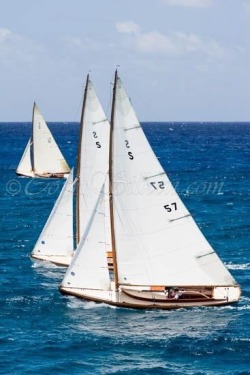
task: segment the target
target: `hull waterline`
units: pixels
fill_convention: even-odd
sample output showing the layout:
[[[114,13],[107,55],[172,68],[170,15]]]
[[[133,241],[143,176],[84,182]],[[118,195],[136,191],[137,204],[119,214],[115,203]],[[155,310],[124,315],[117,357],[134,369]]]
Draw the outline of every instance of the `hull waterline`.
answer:
[[[54,255],[48,256],[50,255],[31,254],[30,256],[32,260],[36,260],[49,262],[54,264],[58,266],[68,267],[72,261],[73,255],[71,256],[58,256]]]
[[[230,298],[219,298],[216,295],[219,292],[215,290],[215,295],[216,296],[209,298],[194,298],[172,299],[165,297],[165,299],[161,298],[152,299],[152,294],[147,292],[141,293],[137,291],[125,290],[116,291],[112,290],[107,291],[95,290],[80,288],[75,288],[60,286],[59,289],[62,294],[71,295],[89,301],[93,301],[97,303],[103,303],[114,306],[121,307],[139,309],[159,309],[166,310],[182,308],[214,306],[222,306],[236,303],[240,297],[240,289],[238,286],[232,287],[232,297]],[[158,297],[155,294],[154,297]]]

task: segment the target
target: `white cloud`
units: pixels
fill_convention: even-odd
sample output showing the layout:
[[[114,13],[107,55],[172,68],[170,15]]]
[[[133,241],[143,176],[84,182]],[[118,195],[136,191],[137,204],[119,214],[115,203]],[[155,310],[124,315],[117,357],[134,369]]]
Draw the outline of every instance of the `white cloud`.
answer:
[[[181,32],[177,32],[170,35],[166,35],[156,31],[146,33],[140,33],[134,37],[133,42],[137,49],[143,53],[158,54],[163,54],[173,56],[185,55],[186,54],[202,53],[213,59],[220,59],[224,57],[225,53],[221,46],[214,40],[209,38],[201,39],[198,35],[194,34],[186,34]]]
[[[171,6],[178,6],[192,8],[204,8],[209,7],[213,4],[213,0],[163,0],[164,3]]]
[[[8,38],[9,37],[11,36],[11,31],[8,29],[1,28],[0,31],[0,43],[3,42],[5,42]]]
[[[116,23],[116,27],[117,31],[121,33],[138,34],[140,32],[140,28],[138,24],[132,21],[128,21],[126,22],[122,22]]]
[[[106,44],[102,41],[98,41],[98,40],[86,37],[83,37],[72,36],[64,38],[64,42],[66,43],[67,47],[73,47],[74,50],[80,52],[85,51],[83,52],[89,51],[94,52],[92,51],[96,51],[100,52],[105,48],[107,48]]]
[[[136,40],[136,44],[139,49],[140,50],[144,52],[153,53],[160,53],[175,54],[176,52],[176,47],[171,39],[160,33],[156,31],[152,32],[151,32],[143,34],[138,36]]]
[[[33,62],[36,55],[42,53],[42,48],[30,40],[12,32],[10,29],[0,28],[0,53],[1,63],[4,64],[14,63],[16,61],[22,63],[29,64]]]

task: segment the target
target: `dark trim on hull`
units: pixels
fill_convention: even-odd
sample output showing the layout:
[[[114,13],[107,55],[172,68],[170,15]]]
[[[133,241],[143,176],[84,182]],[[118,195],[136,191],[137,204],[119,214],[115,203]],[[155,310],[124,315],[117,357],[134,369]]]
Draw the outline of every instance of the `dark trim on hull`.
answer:
[[[151,302],[149,301],[152,301],[156,303],[163,303],[161,304],[174,303],[180,304],[184,302],[186,303],[193,302],[202,302],[207,301],[207,302],[211,301],[216,301],[220,302],[221,301],[225,301],[224,299],[216,300],[212,298],[206,298],[202,297],[198,298],[181,298],[181,297],[177,299],[173,298],[160,299],[154,298],[156,299],[145,298],[147,297],[141,297],[134,295],[130,294],[130,293],[123,289],[123,293],[127,295],[131,298],[138,300]]]
[[[30,172],[34,174],[32,175],[24,174],[16,172],[14,173],[19,176],[23,176],[28,178],[32,178],[49,179],[62,179],[66,178],[69,174],[69,172],[61,173],[54,173],[46,175],[38,174],[34,173],[34,171],[32,171]]]
[[[36,174],[34,171],[34,177],[41,178],[45,178],[45,179],[49,178],[54,179],[60,179],[65,178],[68,174],[69,176],[69,172],[61,173],[57,172],[53,173],[41,174]]]
[[[59,286],[59,290],[62,295],[70,295],[75,297],[86,301],[98,303],[102,303],[113,306],[141,310],[151,309],[164,310],[174,310],[182,308],[206,307],[217,307],[229,305],[230,305],[239,301],[226,302],[228,301],[208,304],[184,306],[180,305],[171,306],[167,305],[163,306],[158,304],[144,305],[140,305],[131,303],[121,302],[117,302],[107,301],[101,300],[97,298],[89,298],[91,297],[81,295],[67,290],[67,292],[60,288]],[[224,301],[222,300],[216,300],[219,301]]]
[[[30,170],[30,174],[26,174],[19,172],[15,171],[16,175],[21,176],[27,177],[31,178],[32,176],[32,178],[36,176],[34,175],[30,175],[35,173],[34,172],[33,170]]]

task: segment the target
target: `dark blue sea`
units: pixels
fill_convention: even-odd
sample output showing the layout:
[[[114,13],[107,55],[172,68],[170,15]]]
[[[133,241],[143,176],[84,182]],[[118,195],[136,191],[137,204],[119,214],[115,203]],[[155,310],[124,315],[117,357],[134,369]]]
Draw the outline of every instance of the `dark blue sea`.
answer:
[[[250,182],[249,169],[250,123],[143,123],[146,135],[179,194],[205,235],[242,288],[242,298],[238,304],[223,307],[183,309],[170,311],[141,311],[111,307],[60,295],[58,287],[66,269],[32,262],[29,256],[63,184],[61,180],[47,180],[16,177],[15,171],[31,132],[31,123],[0,123],[0,213],[1,219],[0,268],[0,373],[13,375],[26,374],[143,374],[207,374],[250,374],[250,288],[249,207],[250,199],[249,192]],[[78,130],[78,123],[50,123],[50,128],[70,166],[75,166]]]

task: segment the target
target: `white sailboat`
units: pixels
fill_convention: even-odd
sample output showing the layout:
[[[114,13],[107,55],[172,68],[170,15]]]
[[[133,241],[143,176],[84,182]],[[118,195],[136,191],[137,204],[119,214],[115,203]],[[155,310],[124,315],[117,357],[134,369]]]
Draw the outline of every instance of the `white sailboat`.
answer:
[[[145,136],[121,81],[116,72],[115,77],[111,120],[109,173],[110,181],[110,219],[114,272],[109,272],[107,261],[104,262],[106,248],[103,238],[105,222],[96,218],[101,207],[98,206],[84,235],[85,239],[78,247],[76,260],[70,265],[60,286],[60,292],[86,299],[123,307],[169,309],[184,307],[225,305],[239,300],[241,292],[240,287],[231,275],[203,235],[171,184],[149,144]],[[95,269],[93,273],[89,274],[89,269]]]
[[[77,169],[75,182],[76,188],[76,243],[78,244],[82,238],[91,217],[102,186],[107,175],[108,171],[109,138],[110,126],[91,81],[87,75],[81,117],[79,135],[77,162]],[[69,265],[74,254],[73,240],[66,246],[68,239],[72,237],[71,232],[74,220],[73,213],[73,177],[71,171],[71,176],[72,182],[66,185],[56,203],[40,237],[30,256],[34,258],[48,261],[65,266]],[[54,243],[46,241],[46,246],[41,246],[41,241],[44,241],[44,231],[50,232],[50,237],[53,236]],[[57,210],[67,213],[67,221],[63,215],[57,215]],[[106,229],[109,236],[110,236],[110,230]],[[112,262],[112,257],[109,258],[110,262]]]
[[[51,133],[43,117],[35,102],[33,109],[32,132],[32,136],[29,140],[16,171],[16,174],[31,177],[54,178],[63,178],[68,176],[70,169]]]

